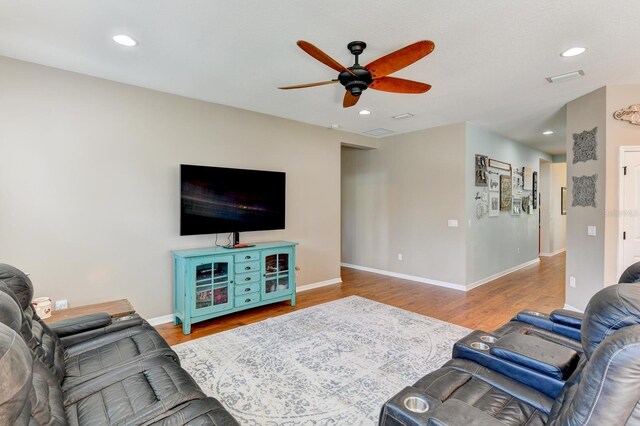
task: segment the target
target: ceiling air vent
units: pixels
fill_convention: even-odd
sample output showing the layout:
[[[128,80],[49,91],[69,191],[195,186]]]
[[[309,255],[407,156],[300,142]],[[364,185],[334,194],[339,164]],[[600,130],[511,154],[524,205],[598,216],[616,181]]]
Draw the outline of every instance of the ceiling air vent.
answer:
[[[546,77],[546,80],[551,83],[556,83],[575,79],[584,76],[585,74],[583,70],[577,70],[579,71],[575,71],[567,73],[557,75],[549,77]]]
[[[372,136],[382,136],[394,133],[394,131],[387,129],[381,128],[377,128],[375,129],[369,130],[362,133]]]

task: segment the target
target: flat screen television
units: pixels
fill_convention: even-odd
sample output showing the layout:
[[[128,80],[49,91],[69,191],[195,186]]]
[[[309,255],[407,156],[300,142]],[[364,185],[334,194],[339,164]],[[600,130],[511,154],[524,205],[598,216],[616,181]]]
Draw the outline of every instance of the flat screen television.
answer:
[[[282,172],[189,165],[181,165],[181,194],[180,235],[234,233],[234,244],[238,243],[238,232],[285,229],[285,208],[286,174]]]

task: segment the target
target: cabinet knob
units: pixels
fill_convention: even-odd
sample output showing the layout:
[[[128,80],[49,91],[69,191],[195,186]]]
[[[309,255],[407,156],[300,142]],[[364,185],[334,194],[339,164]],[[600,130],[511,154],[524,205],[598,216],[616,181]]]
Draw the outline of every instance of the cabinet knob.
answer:
[[[247,277],[246,276],[245,281],[250,281],[251,279],[251,277]]]
[[[251,267],[250,266],[246,266],[245,269],[246,270],[251,270]]]
[[[245,303],[249,303],[251,300],[252,299],[245,299]]]
[[[245,292],[248,292],[252,289],[249,287],[245,289]]]
[[[252,256],[248,255],[244,257],[246,258],[244,259],[248,259],[247,260],[252,258],[250,257]]]

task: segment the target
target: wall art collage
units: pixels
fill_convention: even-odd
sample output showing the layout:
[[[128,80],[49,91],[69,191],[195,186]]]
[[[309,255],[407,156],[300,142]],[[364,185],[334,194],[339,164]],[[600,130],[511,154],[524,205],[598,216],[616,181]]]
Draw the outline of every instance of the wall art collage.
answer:
[[[476,216],[479,220],[486,215],[490,217],[498,217],[501,211],[509,213],[513,216],[519,216],[523,214],[532,214],[537,207],[537,180],[538,174],[529,167],[513,168],[510,163],[490,158],[484,155],[475,154],[475,187],[483,187],[482,191],[477,191],[475,197],[476,203]]]

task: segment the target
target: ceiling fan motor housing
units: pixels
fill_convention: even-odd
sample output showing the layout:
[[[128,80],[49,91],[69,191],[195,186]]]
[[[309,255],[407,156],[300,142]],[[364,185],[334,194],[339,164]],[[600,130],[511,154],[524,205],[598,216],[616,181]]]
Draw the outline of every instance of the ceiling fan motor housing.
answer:
[[[369,71],[360,66],[354,66],[349,68],[354,74],[345,71],[341,72],[338,77],[339,81],[346,89],[350,91],[353,96],[358,96],[365,90],[366,90],[373,79]]]

